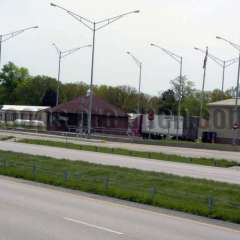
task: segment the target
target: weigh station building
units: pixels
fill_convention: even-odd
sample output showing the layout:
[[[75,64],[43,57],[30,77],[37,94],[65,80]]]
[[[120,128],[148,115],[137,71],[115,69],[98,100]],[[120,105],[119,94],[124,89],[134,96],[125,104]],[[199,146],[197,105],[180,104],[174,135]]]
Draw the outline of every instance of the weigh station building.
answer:
[[[59,105],[55,107],[48,110],[49,114],[49,122],[48,126],[49,130],[56,131],[87,132],[88,113],[89,103],[89,96],[82,96],[74,99],[68,102]],[[117,134],[126,135],[128,128],[128,115],[118,108],[95,96],[93,97],[92,118],[91,132],[111,134]]]

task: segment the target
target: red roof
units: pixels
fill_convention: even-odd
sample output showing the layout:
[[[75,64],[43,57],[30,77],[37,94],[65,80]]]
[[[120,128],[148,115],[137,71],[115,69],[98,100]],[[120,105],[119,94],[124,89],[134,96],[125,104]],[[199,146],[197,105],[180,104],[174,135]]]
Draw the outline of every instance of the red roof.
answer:
[[[50,112],[65,113],[70,113],[74,114],[79,113],[77,114],[84,112],[84,113],[88,113],[89,100],[89,96],[83,96],[74,99],[70,101],[59,105],[49,110]],[[107,116],[124,117],[128,117],[128,115],[118,108],[113,105],[108,103],[101,99],[95,96],[93,98],[93,103],[92,114],[97,115]]]

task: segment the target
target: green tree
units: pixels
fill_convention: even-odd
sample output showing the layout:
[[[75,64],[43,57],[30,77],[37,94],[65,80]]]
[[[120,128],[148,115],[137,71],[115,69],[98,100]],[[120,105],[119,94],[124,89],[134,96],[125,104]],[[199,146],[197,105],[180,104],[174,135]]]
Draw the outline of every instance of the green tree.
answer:
[[[160,98],[160,99],[159,114],[163,114],[163,113],[168,115],[172,114],[176,114],[177,112],[177,102],[176,98],[175,93],[172,89],[168,89],[167,91],[163,92]]]
[[[38,105],[54,105],[56,95],[57,83],[56,79],[46,76],[30,76],[27,69],[18,67],[11,62],[5,65],[0,73],[0,105],[7,104]],[[140,97],[140,108],[142,113],[146,113],[150,110],[154,110],[156,113],[177,114],[178,101],[181,90],[179,77],[171,81],[171,88],[162,93],[160,96],[152,96],[142,93]],[[94,86],[94,95],[99,97],[112,104],[129,113],[136,113],[137,111],[139,97],[138,92],[135,88],[128,86],[118,86],[116,87],[104,85],[100,85],[98,86]],[[195,90],[193,82],[189,81],[186,76],[183,76],[183,91],[181,109],[182,115],[187,114],[191,116],[199,116],[201,96],[201,91]],[[89,89],[89,85],[83,82],[79,83],[74,82],[72,83],[60,83],[60,103],[69,101],[78,96],[86,96]],[[204,117],[208,118],[208,112],[207,103],[231,98],[235,92],[235,88],[231,88],[223,94],[220,90],[216,90],[205,92],[204,102],[203,107]]]
[[[82,82],[78,83],[69,83],[61,84],[60,91],[60,102],[66,102],[72,100],[74,98],[81,96],[86,96],[88,91],[89,87],[88,85]]]
[[[16,102],[16,90],[19,85],[20,85],[25,81],[27,81],[30,77],[28,70],[25,68],[20,68],[11,62],[7,63],[9,64],[4,65],[0,74],[0,78],[1,92],[1,99],[2,103],[7,104],[15,104]]]
[[[135,113],[137,112],[138,100],[138,94],[136,89],[128,86],[122,86],[114,87],[103,85],[99,86],[95,86],[94,91],[95,95],[116,106],[123,110],[123,111],[131,113]],[[141,95],[141,106],[143,103],[143,98]]]
[[[32,105],[42,105],[43,100],[46,95],[47,91],[52,91],[56,92],[57,87],[57,83],[56,79],[46,76],[35,76],[37,77],[32,77],[28,79],[27,79],[20,84],[19,85],[16,90],[16,102],[17,104]]]
[[[159,109],[160,105],[159,107],[160,101],[160,97],[155,96],[151,96],[148,102],[148,107],[147,111],[153,110],[155,113],[158,113]]]
[[[0,84],[0,105],[3,105],[5,102],[5,90]]]
[[[171,87],[173,88],[171,88],[174,92],[177,99],[181,98],[180,97],[184,98],[184,97],[192,95],[192,94],[194,91],[194,84],[191,80],[190,82],[186,76],[184,76],[183,76],[181,81],[180,78],[181,77],[178,77],[170,81]]]
[[[236,88],[233,87],[228,89],[225,91],[225,93],[228,97],[229,95],[229,98],[234,98],[236,95]]]
[[[219,101],[231,98],[231,95],[227,92],[223,92],[219,89],[216,89],[212,91],[210,95],[210,101],[213,102]]]
[[[201,95],[201,91],[199,91],[195,90],[192,94],[187,96],[183,98],[181,106],[181,112],[183,115],[194,116],[196,116],[195,117],[200,115],[200,111],[201,101],[202,96]],[[208,106],[207,106],[210,101],[210,98],[211,92],[205,92],[205,94],[203,104],[203,116],[204,118],[208,118]]]

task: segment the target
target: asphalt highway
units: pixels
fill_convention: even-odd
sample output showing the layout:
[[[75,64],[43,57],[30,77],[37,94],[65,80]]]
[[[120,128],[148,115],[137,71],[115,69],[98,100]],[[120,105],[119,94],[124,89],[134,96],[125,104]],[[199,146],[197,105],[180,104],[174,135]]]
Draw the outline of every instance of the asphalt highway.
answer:
[[[217,181],[238,184],[240,184],[240,171],[236,169],[223,168],[181,163],[165,161],[155,160],[133,157],[100,153],[83,151],[52,147],[19,143],[11,142],[0,142],[0,150],[10,151],[14,152],[30,154],[35,155],[52,157],[58,159],[64,159],[76,161],[80,161],[78,160],[104,165],[125,167],[130,168],[148,171],[152,171],[173,174],[181,176],[186,176],[195,178],[212,180]]]
[[[144,240],[148,239],[155,240],[211,240],[215,239],[222,240],[239,240],[240,232],[240,228],[236,225],[233,227],[223,223],[221,225],[206,221],[202,218],[195,220],[185,217],[169,215],[168,213],[155,212],[133,206],[129,206],[106,200],[98,199],[84,195],[67,192],[53,188],[45,187],[41,185],[36,186],[24,181],[1,177],[0,182],[0,240],[64,240],[68,239],[75,240]]]

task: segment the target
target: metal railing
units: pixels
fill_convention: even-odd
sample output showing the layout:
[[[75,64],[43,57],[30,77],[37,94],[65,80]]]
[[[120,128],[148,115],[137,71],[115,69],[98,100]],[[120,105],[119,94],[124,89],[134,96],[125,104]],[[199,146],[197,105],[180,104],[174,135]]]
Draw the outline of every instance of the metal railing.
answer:
[[[80,166],[78,171],[70,167],[66,169],[56,167],[46,167],[44,163],[28,162],[22,163],[24,162],[13,160],[7,160],[0,156],[0,174],[10,176],[21,178],[54,185],[61,186],[73,189],[110,196],[142,203],[165,207],[195,213],[202,215],[212,215],[218,217],[227,213],[229,215],[234,214],[238,216],[236,221],[240,221],[240,203],[232,199],[230,195],[226,198],[226,196],[214,196],[214,194],[209,194],[202,196],[200,194],[193,191],[192,192],[175,189],[164,189],[162,184],[177,182],[177,179],[165,179],[164,174],[162,177],[158,176],[158,184],[156,185],[143,184],[139,182],[132,185],[131,182],[123,184],[122,179],[115,177],[111,177],[107,175],[94,175],[89,171],[81,171]]]

